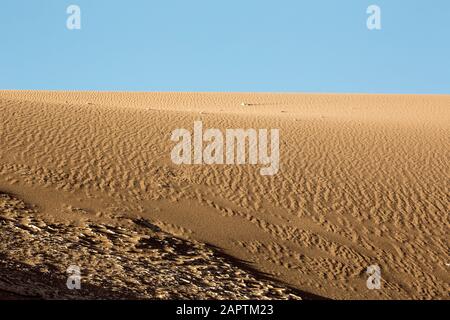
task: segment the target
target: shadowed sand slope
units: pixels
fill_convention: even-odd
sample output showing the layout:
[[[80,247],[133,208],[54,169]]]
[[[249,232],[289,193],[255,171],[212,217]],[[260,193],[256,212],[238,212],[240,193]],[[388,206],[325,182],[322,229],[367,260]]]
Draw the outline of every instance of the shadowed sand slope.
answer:
[[[98,241],[99,248],[117,247],[123,252],[136,249],[135,221],[150,221],[173,239],[214,245],[235,258],[247,261],[257,270],[303,291],[332,298],[448,298],[449,280],[448,230],[449,225],[450,96],[254,94],[192,93],[121,93],[0,91],[0,189],[5,195],[12,194],[35,207],[21,223],[35,216],[49,225],[65,225],[57,234],[69,243],[79,228],[91,234],[105,233],[89,241]],[[191,130],[195,120],[202,120],[204,127],[224,129],[229,128],[280,129],[280,170],[275,176],[260,176],[260,165],[174,165],[169,157],[174,144],[170,139],[173,130],[179,128]],[[32,257],[32,249],[21,251],[19,263],[40,268],[57,255],[76,257],[61,246],[52,252],[50,243],[36,241],[40,257]],[[382,285],[381,290],[367,290],[365,269],[373,263],[381,267]],[[89,267],[89,257],[105,254],[105,249],[78,255],[80,265],[88,269],[92,278],[101,277],[99,268]],[[119,245],[108,241],[107,228],[127,229],[128,241]],[[1,249],[0,254],[13,257],[16,243],[11,239]],[[129,275],[144,272],[141,265],[129,265]],[[163,263],[168,268],[176,268],[175,258]],[[131,286],[118,279],[116,287],[124,289]],[[176,271],[196,274],[187,268]],[[267,293],[262,284],[258,292]]]
[[[304,293],[275,282],[248,267],[250,273],[225,260],[224,256],[201,243],[179,239],[165,233],[145,219],[122,219],[115,224],[87,222],[76,225],[68,223],[49,223],[40,217],[39,212],[12,195],[0,193],[0,275],[0,288],[8,293],[5,298],[20,294],[21,298],[71,299],[75,298],[84,299],[200,299],[300,299]],[[80,290],[68,290],[66,283],[68,277],[67,268],[73,264],[80,268],[82,283]]]

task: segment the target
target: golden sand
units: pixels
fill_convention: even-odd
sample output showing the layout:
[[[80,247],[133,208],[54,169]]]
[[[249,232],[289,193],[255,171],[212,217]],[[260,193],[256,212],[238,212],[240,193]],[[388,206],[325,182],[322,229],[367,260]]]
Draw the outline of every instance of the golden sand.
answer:
[[[131,93],[0,91],[0,192],[6,200],[11,194],[33,208],[21,215],[20,226],[28,225],[33,217],[40,221],[40,228],[53,224],[92,229],[92,225],[120,227],[143,218],[159,228],[165,233],[191,243],[212,245],[237,260],[242,260],[256,270],[294,288],[324,297],[343,299],[434,298],[449,299],[449,224],[450,96],[203,93]],[[259,175],[259,165],[175,165],[169,157],[174,144],[170,139],[173,129],[192,128],[195,120],[211,128],[280,129],[280,169],[274,176]],[[38,268],[53,258],[45,255],[47,242],[36,243],[27,250],[13,247],[15,242],[5,236],[0,251],[3,261],[12,260]],[[381,267],[381,290],[368,290],[366,268],[375,264]],[[0,217],[7,219],[22,207],[11,206],[5,199],[0,207]],[[85,263],[97,264],[95,250],[77,256]],[[74,256],[61,251],[61,265],[73,263]],[[90,268],[90,276],[93,280],[102,269]],[[238,282],[241,273],[233,269],[232,273]],[[213,284],[204,283],[197,287],[207,288]],[[104,247],[116,245],[105,240]],[[174,297],[159,291],[161,297]],[[261,285],[262,298],[267,287]]]

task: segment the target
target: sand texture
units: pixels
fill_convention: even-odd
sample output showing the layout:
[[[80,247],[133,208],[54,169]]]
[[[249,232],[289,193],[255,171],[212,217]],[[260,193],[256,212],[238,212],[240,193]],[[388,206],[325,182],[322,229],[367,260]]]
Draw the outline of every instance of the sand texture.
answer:
[[[85,92],[0,91],[0,297],[73,298],[116,297],[121,298],[299,298],[322,297],[337,299],[449,299],[449,267],[450,96],[203,93],[109,93]],[[170,140],[173,129],[181,128],[192,129],[195,120],[210,128],[278,128],[280,132],[280,168],[275,176],[261,176],[260,165],[175,165],[169,156],[175,143]],[[66,291],[64,270],[73,263],[80,265],[85,285],[80,292]],[[381,266],[381,290],[368,290],[366,268],[374,264]]]

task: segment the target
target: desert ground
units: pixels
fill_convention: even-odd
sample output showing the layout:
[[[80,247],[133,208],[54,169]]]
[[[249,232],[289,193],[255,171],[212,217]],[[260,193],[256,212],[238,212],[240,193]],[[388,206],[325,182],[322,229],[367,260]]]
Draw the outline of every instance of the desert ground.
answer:
[[[317,298],[346,299],[449,299],[449,267],[450,95],[391,95],[236,93],[176,93],[0,91],[0,298],[108,298],[300,299]],[[259,173],[260,165],[175,165],[171,159],[171,132],[178,128],[192,129],[194,121],[202,121],[204,126],[212,128],[278,128],[280,133],[280,165],[277,174],[265,177]],[[78,264],[82,275],[82,290],[68,290],[66,286],[66,268]],[[381,289],[368,290],[366,268],[377,264],[381,270]]]

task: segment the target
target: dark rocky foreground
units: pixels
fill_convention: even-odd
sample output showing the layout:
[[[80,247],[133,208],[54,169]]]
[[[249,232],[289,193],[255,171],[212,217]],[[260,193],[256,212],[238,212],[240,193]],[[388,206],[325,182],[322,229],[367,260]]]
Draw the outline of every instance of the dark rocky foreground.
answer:
[[[253,270],[243,262],[227,256],[215,248],[201,243],[178,238],[164,232],[147,220],[139,219],[129,219],[118,225],[94,223],[87,223],[82,226],[62,223],[49,223],[34,209],[15,196],[0,192],[0,299],[284,299],[319,298],[289,287]],[[81,290],[68,290],[66,283],[69,275],[66,269],[71,265],[79,266],[81,273]]]

